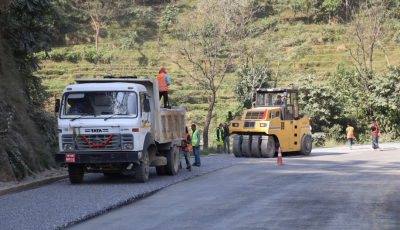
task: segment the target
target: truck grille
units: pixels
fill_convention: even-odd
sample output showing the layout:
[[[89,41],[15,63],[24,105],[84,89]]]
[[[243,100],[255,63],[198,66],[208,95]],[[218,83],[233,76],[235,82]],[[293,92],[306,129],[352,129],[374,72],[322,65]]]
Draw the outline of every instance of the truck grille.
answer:
[[[114,135],[106,145],[105,144],[105,143],[112,134],[88,134],[86,135],[79,135],[76,139],[76,141],[75,146],[77,150],[87,150],[91,149],[91,150],[95,149],[102,150],[112,150],[121,149],[121,147],[120,134],[114,134]],[[91,145],[98,144],[102,144],[106,146],[102,147],[90,147],[86,141],[84,140],[83,136],[86,138]]]
[[[264,111],[248,111],[246,114],[245,119],[262,119],[262,118]]]
[[[255,122],[246,122],[248,121],[244,122],[244,128],[254,128],[255,126]]]

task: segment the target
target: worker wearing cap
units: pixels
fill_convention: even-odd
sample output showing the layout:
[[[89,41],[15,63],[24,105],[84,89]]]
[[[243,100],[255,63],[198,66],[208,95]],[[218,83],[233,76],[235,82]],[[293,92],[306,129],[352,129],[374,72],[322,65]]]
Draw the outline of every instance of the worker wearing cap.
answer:
[[[162,67],[159,72],[158,76],[157,77],[158,81],[159,93],[160,101],[162,96],[164,100],[164,108],[167,108],[168,100],[168,87],[170,84],[169,76],[168,76],[164,67]]]

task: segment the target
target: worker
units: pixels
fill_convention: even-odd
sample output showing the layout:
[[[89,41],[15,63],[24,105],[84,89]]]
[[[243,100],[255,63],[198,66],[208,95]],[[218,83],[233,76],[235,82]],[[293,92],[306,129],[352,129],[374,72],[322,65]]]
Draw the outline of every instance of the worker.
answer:
[[[283,105],[284,103],[281,99],[281,95],[279,95],[278,94],[277,99],[274,103],[274,105]]]
[[[215,137],[217,148],[217,153],[221,153],[220,149],[222,145],[223,139],[223,128],[221,123],[216,129],[215,133]]]
[[[68,110],[68,113],[83,113],[85,112],[85,108],[84,107],[81,103],[77,102],[74,100],[69,98],[68,101],[68,103],[70,107]]]
[[[157,75],[159,91],[159,97],[161,101],[161,97],[163,97],[164,103],[164,108],[167,108],[168,100],[168,87],[170,84],[169,76],[168,76],[164,67],[162,67],[159,72],[158,77]]]
[[[180,147],[179,148],[179,162],[182,158],[182,156],[185,156],[186,164],[188,171],[191,171],[190,155],[191,147],[191,139],[186,126],[186,131],[185,140],[182,140],[182,143]],[[180,162],[179,167],[181,170],[182,168],[181,162]]]
[[[192,124],[191,128],[192,130],[191,139],[193,154],[194,152],[195,161],[192,166],[201,166],[200,155],[199,151],[200,149],[200,131],[196,129],[196,125],[194,124]]]

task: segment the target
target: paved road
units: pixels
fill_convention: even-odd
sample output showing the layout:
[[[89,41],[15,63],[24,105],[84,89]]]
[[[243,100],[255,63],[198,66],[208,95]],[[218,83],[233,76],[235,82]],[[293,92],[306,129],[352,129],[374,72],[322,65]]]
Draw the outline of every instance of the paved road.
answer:
[[[354,152],[332,154],[329,148],[323,148],[320,153],[309,157],[296,156],[284,158],[284,166],[276,166],[274,161],[266,161],[241,164],[220,170],[173,185],[157,192],[151,196],[71,227],[71,229],[308,229],[400,229],[400,151],[386,146],[387,151],[375,152],[363,152],[357,151],[367,146],[359,146]]]

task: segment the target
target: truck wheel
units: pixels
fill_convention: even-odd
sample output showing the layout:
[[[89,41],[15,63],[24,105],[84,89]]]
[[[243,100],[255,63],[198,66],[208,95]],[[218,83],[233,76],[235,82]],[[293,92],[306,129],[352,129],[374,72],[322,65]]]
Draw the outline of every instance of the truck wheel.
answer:
[[[167,165],[163,166],[165,167],[165,174],[168,175],[176,175],[178,171],[179,159],[179,151],[177,147],[175,146],[173,146],[167,153],[166,155],[167,159]]]
[[[235,135],[233,139],[233,152],[236,158],[237,157],[242,157],[242,136],[240,135]]]
[[[143,151],[142,161],[140,164],[136,164],[135,167],[135,173],[136,181],[142,183],[148,181],[149,175],[149,157],[147,151]]]
[[[261,148],[262,156],[265,158],[270,157],[268,158],[273,158],[275,154],[275,141],[273,137],[271,136],[263,136],[262,139]]]
[[[261,143],[262,139],[257,135],[253,135],[255,136],[252,136],[251,155],[253,157],[258,158],[262,157],[261,148]]]
[[[300,154],[307,156],[310,155],[312,148],[312,139],[310,135],[304,135],[302,139],[301,145]]]
[[[252,136],[247,135],[243,135],[242,140],[242,154],[240,154],[244,157],[251,157],[251,148]]]
[[[68,172],[69,178],[71,183],[75,184],[80,183],[83,181],[84,175],[84,165],[82,164],[73,163],[69,163],[68,166]]]

